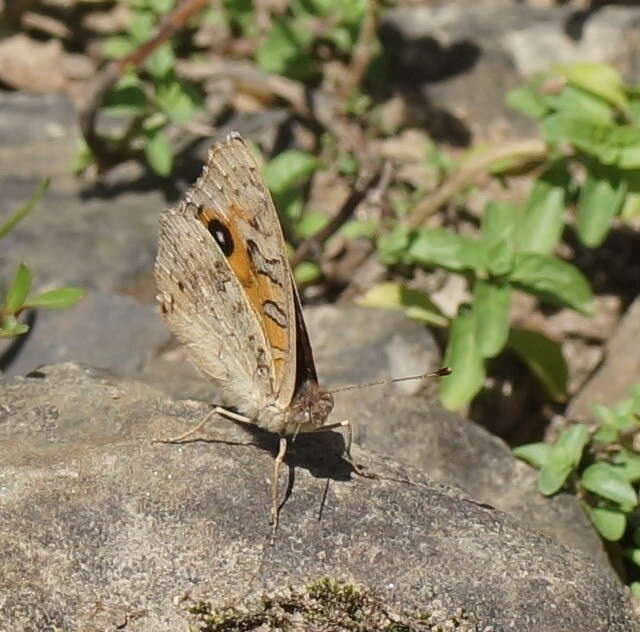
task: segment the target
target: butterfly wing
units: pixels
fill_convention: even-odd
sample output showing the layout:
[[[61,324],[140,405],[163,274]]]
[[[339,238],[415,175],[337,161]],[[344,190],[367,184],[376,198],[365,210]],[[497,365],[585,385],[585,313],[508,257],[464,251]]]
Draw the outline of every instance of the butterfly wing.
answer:
[[[212,148],[202,175],[176,208],[162,214],[155,271],[162,311],[173,333],[188,349],[194,363],[220,386],[225,401],[252,418],[270,402],[287,409],[292,399],[296,378],[296,318],[293,281],[278,217],[255,160],[239,135],[234,134]]]

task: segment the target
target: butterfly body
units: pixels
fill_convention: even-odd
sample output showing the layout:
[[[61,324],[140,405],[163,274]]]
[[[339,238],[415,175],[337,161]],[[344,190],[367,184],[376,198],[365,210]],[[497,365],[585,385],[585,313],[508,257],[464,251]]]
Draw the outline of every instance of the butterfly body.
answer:
[[[320,389],[298,295],[287,256],[286,247],[278,217],[255,160],[239,134],[232,134],[210,150],[208,161],[201,176],[177,206],[161,214],[159,242],[155,271],[161,310],[172,332],[186,347],[192,362],[219,387],[224,405],[236,411],[261,428],[283,435],[314,431],[324,425],[333,407],[333,397]]]

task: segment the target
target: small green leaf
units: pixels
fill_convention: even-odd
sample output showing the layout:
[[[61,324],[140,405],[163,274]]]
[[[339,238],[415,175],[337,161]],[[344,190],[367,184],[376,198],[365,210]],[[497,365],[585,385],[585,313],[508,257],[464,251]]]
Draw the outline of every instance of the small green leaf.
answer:
[[[320,266],[313,262],[307,261],[303,261],[294,268],[294,278],[297,284],[302,285],[306,285],[318,281],[322,276],[322,272]]]
[[[26,265],[21,263],[11,284],[7,292],[2,310],[3,314],[8,315],[16,314],[22,307],[31,287],[32,275],[29,269]]]
[[[150,39],[153,34],[157,21],[157,17],[148,11],[134,11],[129,22],[128,31],[131,39],[135,45],[136,48]]]
[[[156,93],[155,100],[157,104],[169,117],[174,122],[180,124],[187,122],[194,116],[201,103],[200,95],[190,85],[184,84],[174,79],[161,82],[156,88]]]
[[[168,176],[171,172],[173,164],[173,151],[168,138],[162,130],[158,130],[147,134],[145,140],[144,153],[147,161],[152,170],[159,175],[164,177]]]
[[[527,462],[534,467],[541,469],[547,462],[551,447],[551,446],[543,442],[539,442],[520,446],[513,449],[513,454],[518,458]]]
[[[45,194],[49,186],[50,178],[46,178],[40,181],[35,191],[29,201],[24,204],[5,222],[0,227],[0,238],[4,237],[7,234],[27,215],[32,211]]]
[[[552,398],[556,401],[565,401],[567,396],[568,376],[568,368],[560,344],[550,339],[540,332],[516,328],[512,328],[509,333],[508,346],[515,351],[541,383]]]
[[[567,65],[556,66],[555,70],[564,76],[570,84],[594,94],[615,106],[621,111],[625,113],[629,111],[629,103],[625,92],[622,78],[616,69],[607,64],[596,62],[580,62]]]
[[[614,458],[613,462],[616,466],[617,470],[628,482],[633,483],[640,481],[640,455],[629,450],[622,448],[618,454]]]
[[[266,164],[263,170],[263,174],[265,181],[273,196],[278,197],[283,195],[289,190],[299,185],[309,179],[319,166],[319,162],[317,158],[311,154],[297,150],[287,150],[275,157]]]
[[[489,202],[485,207],[481,223],[481,230],[483,241],[488,244],[494,244],[504,242],[510,243],[520,214],[517,206],[513,204],[498,202]]]
[[[587,427],[583,424],[577,423],[562,431],[555,443],[553,445],[548,458],[548,464],[554,464],[559,468],[567,466],[573,469],[577,468],[582,458],[584,449],[589,440],[589,432]]]
[[[483,275],[487,268],[485,244],[481,241],[461,236],[449,230],[437,228],[435,229],[421,229],[413,233],[406,256],[406,261],[427,266],[437,266],[446,268],[453,271],[459,271],[465,269],[473,270],[477,275]]]
[[[107,59],[113,60],[117,60],[122,58],[134,51],[136,48],[136,44],[130,37],[122,35],[116,35],[106,39],[102,46],[102,56]]]
[[[350,220],[343,225],[339,231],[339,234],[348,239],[359,239],[363,238],[372,239],[376,236],[379,227],[377,222],[373,220]]]
[[[441,327],[445,327],[448,323],[448,319],[443,315],[441,311],[430,299],[427,295],[420,291],[408,288],[396,282],[384,282],[371,287],[357,300],[358,304],[366,307],[402,310],[409,317],[424,323]]]
[[[584,244],[592,248],[600,246],[604,240],[610,229],[614,218],[622,207],[627,190],[626,182],[621,176],[619,169],[592,162],[588,167],[587,179],[582,188],[577,208],[577,233]]]
[[[156,14],[161,15],[168,13],[173,8],[175,4],[175,0],[145,0],[150,9],[154,11]]]
[[[32,308],[41,307],[39,308],[58,309],[67,308],[72,306],[86,295],[86,291],[80,288],[70,287],[65,287],[40,293],[28,298],[24,303],[24,307]]]
[[[618,510],[598,507],[593,508],[583,504],[592,523],[603,538],[609,541],[617,541],[621,539],[626,529],[627,523],[627,517],[625,513]]]
[[[592,313],[592,294],[589,284],[576,267],[554,256],[532,253],[516,253],[514,260],[514,266],[509,278],[510,282],[529,292],[538,296],[541,300],[564,306],[570,307],[588,315]]]
[[[548,111],[548,107],[542,95],[537,91],[536,86],[529,84],[525,84],[509,91],[506,97],[506,102],[509,107],[533,119],[539,119]]]
[[[538,479],[538,488],[541,493],[546,496],[551,496],[561,489],[571,472],[572,468],[569,466],[559,467],[554,464],[547,463],[541,468]]]
[[[552,252],[558,243],[564,226],[565,196],[569,181],[568,175],[563,162],[558,162],[545,171],[535,183],[524,213],[520,218],[517,229],[519,251],[526,252],[548,254]]]
[[[170,42],[165,42],[152,53],[147,59],[145,63],[145,67],[152,76],[156,78],[161,78],[165,76],[174,69],[176,60],[172,46]]]
[[[634,222],[640,215],[640,193],[630,192],[625,198],[620,214],[620,218],[625,222]]]
[[[615,110],[605,101],[597,96],[568,84],[559,94],[555,94],[545,95],[545,102],[553,109],[577,118],[585,119],[598,124],[608,124],[613,122]]]
[[[309,80],[315,72],[315,64],[307,49],[311,43],[312,34],[311,30],[306,22],[283,18],[274,20],[266,37],[256,51],[255,57],[258,64],[265,71],[283,75],[298,80]]]
[[[637,582],[631,582],[629,586],[630,589],[632,594],[636,599],[640,599],[640,582],[635,581]]]
[[[411,238],[411,232],[404,226],[400,224],[396,224],[390,231],[379,236],[376,246],[380,260],[387,265],[393,265],[404,260]]]
[[[444,407],[450,410],[457,410],[467,405],[482,387],[486,375],[484,363],[479,351],[475,337],[476,325],[473,311],[467,306],[462,306],[459,310],[457,317],[451,323],[447,348],[445,354],[445,365],[452,367],[453,373],[440,380],[440,401]]]
[[[473,306],[476,324],[476,339],[480,353],[485,358],[493,357],[501,351],[507,342],[509,331],[509,315],[511,292],[510,286],[505,283],[494,283],[477,279],[474,285]]]
[[[637,505],[638,499],[633,487],[615,467],[607,463],[597,463],[586,468],[582,474],[581,481],[582,486],[588,490],[604,498],[612,501],[620,505],[623,510],[631,510]]]
[[[147,107],[147,100],[140,81],[135,75],[127,74],[118,82],[106,97],[104,106],[107,111],[112,114],[133,115],[139,114],[145,111]]]
[[[297,221],[295,226],[297,234],[302,238],[307,238],[311,237],[317,233],[327,225],[328,219],[326,215],[318,211],[308,211],[303,213],[301,218]]]

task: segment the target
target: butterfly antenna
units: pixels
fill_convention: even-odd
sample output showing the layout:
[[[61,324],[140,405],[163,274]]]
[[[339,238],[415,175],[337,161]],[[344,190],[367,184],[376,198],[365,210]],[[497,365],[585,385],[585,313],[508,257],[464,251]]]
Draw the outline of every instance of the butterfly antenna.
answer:
[[[374,386],[377,386],[406,381],[426,378],[431,377],[443,377],[452,373],[452,369],[448,367],[443,367],[434,372],[411,376],[379,380],[361,384],[350,385],[342,387],[329,391],[329,393],[333,394],[350,390]]]

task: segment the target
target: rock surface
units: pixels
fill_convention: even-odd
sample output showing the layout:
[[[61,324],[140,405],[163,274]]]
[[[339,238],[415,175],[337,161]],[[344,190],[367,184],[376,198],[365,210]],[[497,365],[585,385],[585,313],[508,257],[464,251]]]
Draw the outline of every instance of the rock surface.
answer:
[[[342,457],[343,441],[334,432],[299,438],[287,461],[296,474],[281,515],[281,523],[275,547],[268,547],[269,478],[273,468],[273,438],[224,422],[207,431],[223,442],[196,441],[179,446],[150,443],[150,438],[182,431],[201,417],[207,406],[174,401],[144,384],[68,364],[48,367],[29,377],[4,377],[0,386],[2,459],[0,474],[0,613],[8,629],[68,629],[101,630],[125,624],[128,630],[172,631],[184,627],[188,617],[183,598],[249,607],[262,592],[272,595],[328,577],[367,589],[401,622],[422,620],[425,629],[447,624],[459,630],[567,630],[623,632],[637,631],[626,592],[609,571],[585,556],[526,529],[514,519],[455,490],[429,481],[420,471],[356,449],[355,460],[380,477],[376,480],[357,477]],[[294,609],[285,614],[297,630],[312,630],[314,624],[301,621]],[[384,419],[386,412],[381,405],[376,413]]]

